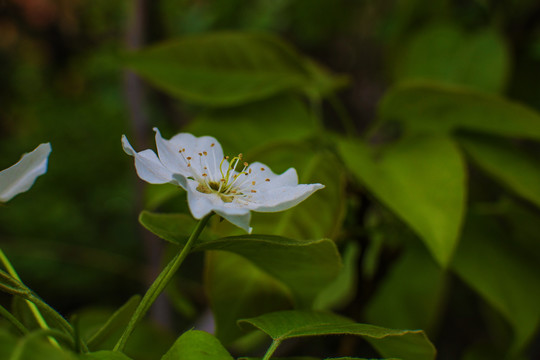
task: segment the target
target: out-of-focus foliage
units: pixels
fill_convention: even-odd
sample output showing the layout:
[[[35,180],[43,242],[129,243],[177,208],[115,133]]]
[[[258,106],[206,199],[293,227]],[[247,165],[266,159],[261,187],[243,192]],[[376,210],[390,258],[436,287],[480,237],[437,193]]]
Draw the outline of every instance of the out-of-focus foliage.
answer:
[[[249,323],[278,341],[307,335],[350,334],[360,336],[316,340],[292,340],[282,356],[434,358],[433,342],[441,359],[534,359],[539,357],[540,289],[540,97],[540,5],[534,0],[516,1],[326,0],[104,1],[12,0],[0,3],[0,169],[6,168],[38,143],[52,142],[49,170],[33,188],[0,208],[0,243],[26,284],[64,314],[77,313],[82,339],[99,352],[81,356],[55,348],[39,328],[24,302],[2,295],[0,304],[11,310],[31,332],[20,336],[7,321],[1,320],[0,357],[9,357],[17,346],[20,358],[83,359],[174,359],[180,357],[230,359],[238,354],[259,357],[264,338],[244,331]],[[327,187],[288,212],[253,215],[254,235],[248,235],[215,217],[195,248],[207,254],[190,256],[167,292],[170,304],[156,307],[166,314],[165,330],[145,322],[129,343],[125,356],[110,352],[136,305],[130,296],[141,291],[157,271],[144,260],[174,253],[195,227],[182,191],[172,186],[137,186],[130,159],[121,151],[120,134],[132,133],[136,150],[142,150],[153,126],[159,126],[167,137],[181,131],[215,136],[230,156],[242,152],[247,161],[263,161],[278,173],[295,166],[303,183],[321,182]],[[138,211],[144,209],[139,221],[150,231],[171,243],[162,254],[140,238],[148,235],[136,221]],[[133,95],[140,89],[124,75],[127,68],[146,80],[134,114]],[[299,308],[331,309],[355,321],[332,315],[320,325],[320,313],[302,312]],[[142,33],[143,49],[136,50],[126,34]],[[135,115],[143,115],[144,124],[133,121]],[[216,337],[194,329],[213,330]]]

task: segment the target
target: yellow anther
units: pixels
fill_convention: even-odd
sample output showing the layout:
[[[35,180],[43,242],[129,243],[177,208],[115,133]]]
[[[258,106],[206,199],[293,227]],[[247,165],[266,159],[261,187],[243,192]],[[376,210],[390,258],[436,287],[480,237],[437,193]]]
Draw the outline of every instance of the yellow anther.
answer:
[[[245,162],[243,163],[246,168],[248,165],[248,164],[249,163]]]
[[[258,191],[255,190],[251,190],[252,193],[256,193]]]
[[[266,169],[264,168],[260,168],[261,171],[264,171]]]
[[[264,180],[268,182],[271,180],[267,178],[267,179]]]
[[[206,157],[207,153],[206,150],[205,152],[204,150],[203,153]]]
[[[202,153],[198,153],[199,156],[202,156]]]
[[[256,183],[256,181],[252,181],[252,185],[255,185]]]
[[[202,176],[205,177],[208,175],[205,173],[203,173]]]
[[[188,160],[189,160],[193,159],[190,157],[185,158]]]
[[[215,143],[213,143],[209,146],[214,147],[215,145]]]

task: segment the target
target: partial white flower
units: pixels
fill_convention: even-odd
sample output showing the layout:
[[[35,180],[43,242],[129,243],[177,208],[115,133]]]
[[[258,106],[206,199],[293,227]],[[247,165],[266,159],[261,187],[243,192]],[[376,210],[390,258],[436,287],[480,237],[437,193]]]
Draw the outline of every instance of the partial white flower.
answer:
[[[8,168],[0,172],[0,202],[6,202],[18,194],[27,191],[32,186],[36,179],[38,177],[47,171],[48,157],[51,151],[51,147],[50,143],[45,143],[40,145],[30,153],[24,154],[19,162]]]
[[[285,210],[297,205],[319,189],[325,188],[323,184],[298,184],[298,177],[295,169],[291,168],[280,175],[274,174],[268,166],[257,162],[249,164],[242,159],[242,153],[232,158],[224,155],[221,146],[215,138],[208,136],[197,137],[188,133],[177,134],[169,140],[163,139],[158,129],[154,128],[156,134],[155,139],[159,157],[151,150],[136,152],[123,134],[122,139],[124,151],[135,158],[135,167],[140,178],[152,184],[172,183],[186,189],[190,211],[196,219],[200,219],[213,211],[237,226],[251,233],[252,229],[249,225],[252,211],[263,212],[276,212]]]

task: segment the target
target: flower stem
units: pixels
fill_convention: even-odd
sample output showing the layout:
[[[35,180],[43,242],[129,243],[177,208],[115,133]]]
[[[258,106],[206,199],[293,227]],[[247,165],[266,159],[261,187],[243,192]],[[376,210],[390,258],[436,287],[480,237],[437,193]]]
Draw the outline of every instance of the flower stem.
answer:
[[[200,220],[187,242],[180,252],[174,257],[162,271],[147,291],[136,310],[123,334],[115,346],[113,351],[123,351],[130,336],[138,323],[144,316],[156,299],[161,293],[170,281],[190,251],[193,245],[198,238],[213,213],[211,213]]]
[[[0,316],[4,317],[7,320],[23,335],[29,334],[29,330],[16,318],[6,309],[2,306],[0,304]]]
[[[269,360],[281,342],[281,340],[273,340],[273,341],[271,345],[266,352],[262,360]]]
[[[49,327],[36,305],[28,300],[24,300],[30,309],[40,327],[43,329],[47,330],[51,329]],[[15,279],[20,282],[21,280],[14,268],[2,250],[0,248],[0,260],[10,275]],[[48,337],[50,343],[56,347],[60,348],[59,344],[54,338]]]

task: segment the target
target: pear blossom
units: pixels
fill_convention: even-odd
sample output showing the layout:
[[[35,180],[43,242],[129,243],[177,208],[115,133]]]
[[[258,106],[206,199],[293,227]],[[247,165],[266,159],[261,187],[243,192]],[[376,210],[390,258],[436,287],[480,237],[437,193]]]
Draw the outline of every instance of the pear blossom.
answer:
[[[295,169],[291,168],[279,175],[274,173],[267,165],[257,162],[249,164],[244,161],[242,153],[232,157],[224,156],[221,145],[214,137],[208,136],[197,137],[188,133],[180,133],[168,140],[164,139],[157,128],[154,128],[157,153],[148,149],[137,153],[123,134],[122,138],[123,150],[134,158],[135,166],[138,176],[148,183],[157,184],[172,183],[186,190],[188,203],[192,215],[198,220],[213,212],[251,234],[252,229],[250,225],[251,211],[262,212],[276,212],[288,209],[300,203],[316,191],[325,187],[321,184],[298,184],[298,176]]]
[[[36,179],[38,177],[47,171],[48,157],[51,151],[51,147],[50,143],[43,143],[31,152],[23,155],[20,161],[5,170],[0,171],[0,202],[6,202],[8,201],[18,194],[27,191],[32,186]]]

